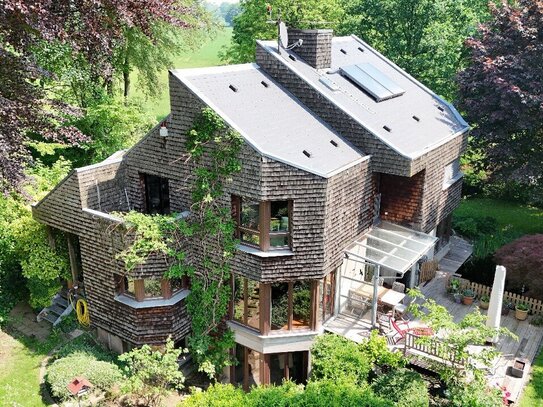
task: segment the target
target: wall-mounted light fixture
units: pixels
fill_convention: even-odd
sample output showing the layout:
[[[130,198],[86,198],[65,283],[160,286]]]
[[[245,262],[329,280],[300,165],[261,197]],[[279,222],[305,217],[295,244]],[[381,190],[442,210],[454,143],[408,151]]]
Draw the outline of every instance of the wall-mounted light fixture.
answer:
[[[167,137],[168,135],[168,129],[165,122],[162,122],[161,125],[159,133],[161,137]]]

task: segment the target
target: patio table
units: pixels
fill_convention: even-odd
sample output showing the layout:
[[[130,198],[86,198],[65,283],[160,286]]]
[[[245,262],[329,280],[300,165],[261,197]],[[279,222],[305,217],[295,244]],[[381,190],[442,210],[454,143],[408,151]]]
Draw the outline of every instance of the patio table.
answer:
[[[354,291],[355,293],[368,299],[373,299],[373,295],[374,289],[373,285],[367,284],[361,284],[361,286],[355,290]],[[390,290],[382,286],[378,286],[378,299],[380,299]]]
[[[406,296],[406,294],[396,291],[389,289],[384,289],[386,290],[383,294],[383,295],[379,297],[379,300],[383,303],[392,307],[394,307],[402,302]]]

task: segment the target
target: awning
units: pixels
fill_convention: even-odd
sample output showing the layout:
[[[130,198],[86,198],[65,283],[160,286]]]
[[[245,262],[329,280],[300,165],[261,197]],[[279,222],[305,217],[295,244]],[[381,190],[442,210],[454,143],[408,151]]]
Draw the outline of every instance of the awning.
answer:
[[[402,275],[407,271],[424,255],[432,248],[438,239],[430,235],[387,222],[382,222],[378,225],[373,227],[368,233],[348,247],[345,253],[347,258],[358,259],[390,269]]]

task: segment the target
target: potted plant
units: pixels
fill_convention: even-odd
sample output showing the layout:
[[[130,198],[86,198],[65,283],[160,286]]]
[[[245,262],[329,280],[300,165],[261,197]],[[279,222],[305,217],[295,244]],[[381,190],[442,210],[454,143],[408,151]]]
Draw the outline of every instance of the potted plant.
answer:
[[[516,305],[515,311],[515,315],[516,319],[521,321],[526,320],[527,316],[528,316],[529,306],[525,303],[520,303]]]
[[[482,294],[479,300],[479,305],[481,309],[488,309],[489,307],[489,303],[490,299],[489,295],[484,294],[483,296]]]
[[[464,290],[462,294],[463,294],[462,301],[465,305],[470,305],[472,304],[475,297],[475,293],[474,291],[470,289],[465,289],[467,290]]]
[[[460,288],[460,280],[456,278],[452,278],[450,281],[448,289],[448,292],[454,295],[455,294],[459,292]]]

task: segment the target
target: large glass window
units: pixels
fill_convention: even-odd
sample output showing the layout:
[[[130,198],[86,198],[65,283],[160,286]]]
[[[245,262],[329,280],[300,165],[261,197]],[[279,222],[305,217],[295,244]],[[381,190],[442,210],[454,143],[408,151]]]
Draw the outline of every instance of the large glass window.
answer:
[[[309,328],[311,320],[311,284],[306,281],[299,281],[292,283],[276,283],[271,285],[271,330],[289,330],[303,328]]]
[[[157,176],[145,174],[141,174],[141,178],[144,185],[145,197],[145,211],[149,214],[170,214],[169,184],[168,179]]]
[[[238,276],[234,276],[233,299],[233,319],[238,322],[260,331],[260,284],[256,281]]]
[[[260,227],[259,204],[258,202],[248,201],[240,201],[241,215],[241,221],[239,227],[240,240],[244,243],[256,246],[260,246]]]
[[[273,248],[289,247],[290,230],[289,205],[289,201],[275,201],[270,203],[270,211],[271,215],[270,222],[270,246]]]
[[[291,233],[291,223],[292,201],[270,201],[258,202],[236,196],[232,196],[232,213],[237,225],[236,234],[243,244],[256,247],[263,251],[290,247]]]

